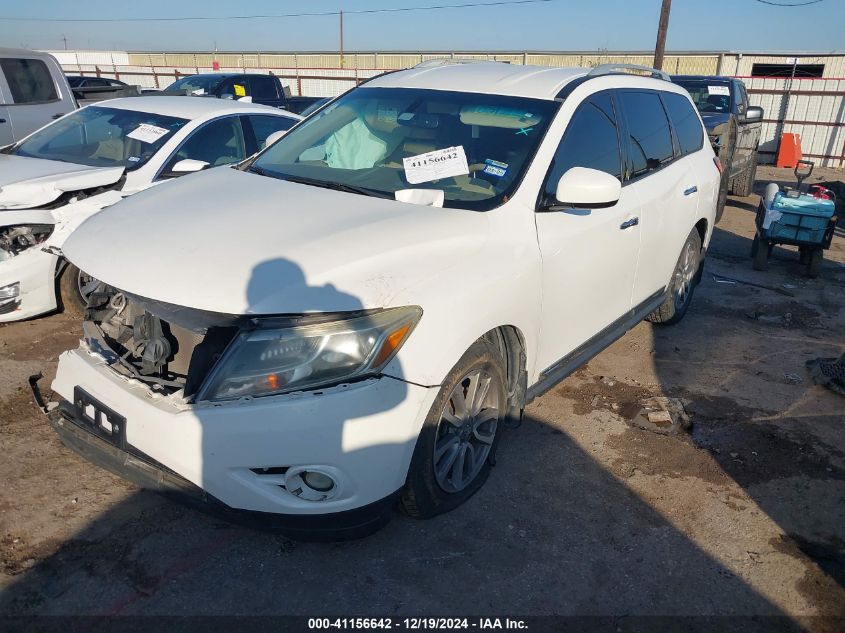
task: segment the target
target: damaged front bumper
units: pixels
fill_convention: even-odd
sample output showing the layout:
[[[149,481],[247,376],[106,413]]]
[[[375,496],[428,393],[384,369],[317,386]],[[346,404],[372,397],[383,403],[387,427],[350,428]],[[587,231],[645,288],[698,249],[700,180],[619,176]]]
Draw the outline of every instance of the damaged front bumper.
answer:
[[[13,301],[0,302],[0,323],[20,320],[40,315],[57,309],[56,278],[56,269],[59,259],[56,255],[43,251],[37,247],[33,247],[13,257],[0,261],[0,289],[17,284],[17,294]]]
[[[404,482],[419,430],[438,390],[384,377],[315,391],[221,403],[186,404],[177,393],[166,396],[152,392],[147,385],[118,373],[84,346],[61,355],[53,390],[65,400],[48,415],[64,443],[91,461],[145,487],[167,493],[238,522],[277,530],[299,538],[346,538],[380,526]],[[331,474],[337,487],[324,498],[306,498],[299,489],[304,473],[315,471]]]
[[[342,540],[346,538],[355,538],[376,530],[387,522],[397,499],[396,493],[363,507],[348,511],[312,516],[286,515],[235,509],[225,504],[192,483],[158,463],[150,457],[132,449],[126,450],[118,448],[94,434],[81,422],[75,407],[71,403],[61,402],[47,417],[63,444],[90,462],[143,488],[155,491],[169,498],[219,518],[251,528],[282,533],[292,538],[304,540]]]

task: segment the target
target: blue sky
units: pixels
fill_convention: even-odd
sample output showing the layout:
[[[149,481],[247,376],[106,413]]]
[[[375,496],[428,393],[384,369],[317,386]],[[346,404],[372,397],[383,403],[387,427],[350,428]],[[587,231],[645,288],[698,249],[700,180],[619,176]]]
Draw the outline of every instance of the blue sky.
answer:
[[[661,0],[556,0],[551,3],[384,14],[349,15],[345,16],[345,46],[347,50],[640,50],[653,49]],[[0,21],[0,46],[61,49],[66,35],[69,48],[132,50],[212,50],[216,44],[220,50],[338,50],[338,21],[336,16],[158,23],[45,23]],[[788,8],[771,7],[752,0],[674,0],[667,46],[669,50],[774,50],[827,52],[842,48],[845,0],[826,0],[816,5]],[[111,0],[41,0],[26,2],[0,1],[0,17],[68,18],[114,18],[216,16],[345,10],[461,3],[473,0],[259,0],[238,3],[201,0],[118,2]]]

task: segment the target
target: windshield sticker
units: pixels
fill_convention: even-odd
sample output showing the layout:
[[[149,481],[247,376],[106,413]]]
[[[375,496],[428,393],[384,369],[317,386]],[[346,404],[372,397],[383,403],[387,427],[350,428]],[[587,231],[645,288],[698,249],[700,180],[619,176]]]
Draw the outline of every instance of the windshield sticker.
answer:
[[[126,135],[129,138],[141,141],[141,142],[150,144],[156,142],[161,138],[169,133],[168,129],[149,124],[141,124],[131,132]]]
[[[711,95],[717,95],[730,96],[730,90],[728,86],[718,86],[708,85],[708,93]]]
[[[135,156],[131,156],[126,159],[130,162],[136,162],[140,161],[140,157]]]
[[[485,166],[482,171],[487,174],[500,178],[504,177],[507,174],[508,164],[489,159],[485,159]]]
[[[409,157],[402,159],[406,178],[409,183],[416,184],[461,175],[467,175],[469,171],[466,155],[463,146],[451,147]]]
[[[245,86],[236,84],[235,86],[234,84],[234,90],[235,96],[239,97],[243,97],[246,96],[246,91]]]

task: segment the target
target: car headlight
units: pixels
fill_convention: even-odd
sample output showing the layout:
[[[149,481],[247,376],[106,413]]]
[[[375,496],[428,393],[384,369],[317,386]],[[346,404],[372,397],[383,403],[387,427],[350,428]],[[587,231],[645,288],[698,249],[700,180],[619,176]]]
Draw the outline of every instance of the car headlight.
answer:
[[[229,347],[198,396],[197,400],[228,400],[248,396],[262,396],[303,390],[378,374],[390,361],[405,342],[422,315],[422,309],[417,306],[409,306],[341,320],[279,329],[258,329],[241,333]]]

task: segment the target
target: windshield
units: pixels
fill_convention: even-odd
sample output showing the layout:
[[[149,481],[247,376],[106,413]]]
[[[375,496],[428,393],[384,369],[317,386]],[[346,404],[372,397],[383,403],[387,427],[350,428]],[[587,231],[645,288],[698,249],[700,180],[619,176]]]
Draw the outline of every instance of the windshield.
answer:
[[[558,107],[558,102],[505,96],[402,88],[360,88],[350,92],[300,124],[256,159],[249,169],[264,175],[372,195],[458,208],[486,210],[505,202],[517,187]]]
[[[195,94],[199,95],[203,94],[212,93],[216,87],[224,78],[216,75],[197,75],[180,78],[168,86],[164,91],[185,90],[190,94]]]
[[[731,113],[731,95],[729,82],[714,80],[674,80],[678,84],[685,88],[690,94],[699,112],[703,114],[711,113]]]
[[[88,106],[64,117],[30,136],[11,151],[20,156],[60,161],[96,167],[111,167],[122,166],[130,170],[135,169],[146,163],[173,134],[189,121],[185,119],[162,115],[96,106]]]

